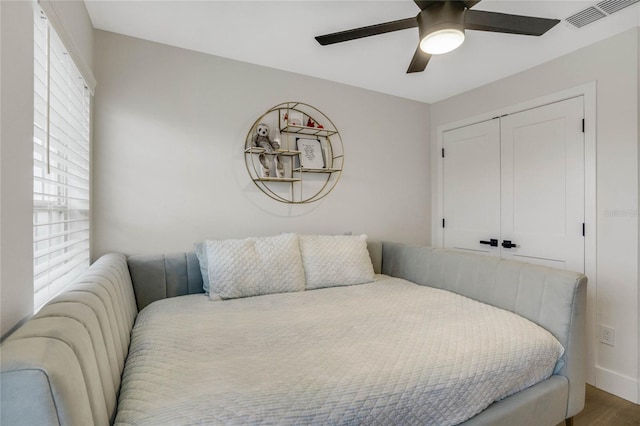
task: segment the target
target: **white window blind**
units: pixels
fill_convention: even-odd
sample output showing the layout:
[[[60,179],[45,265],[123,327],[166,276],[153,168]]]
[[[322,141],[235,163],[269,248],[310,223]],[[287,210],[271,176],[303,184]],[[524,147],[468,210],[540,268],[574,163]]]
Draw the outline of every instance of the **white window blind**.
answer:
[[[90,162],[90,94],[82,77],[40,7],[35,6],[34,31],[34,157],[33,165],[34,183],[33,237],[34,245],[34,305],[36,310],[70,283],[89,266],[90,258],[89,246],[90,202],[89,198]]]

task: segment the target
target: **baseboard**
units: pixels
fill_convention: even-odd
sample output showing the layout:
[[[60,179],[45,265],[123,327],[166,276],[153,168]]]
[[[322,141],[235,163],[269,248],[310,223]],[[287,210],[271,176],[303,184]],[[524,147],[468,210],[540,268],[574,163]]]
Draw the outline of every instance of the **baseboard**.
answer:
[[[595,387],[634,403],[636,404],[640,404],[639,391],[639,382],[637,379],[631,378],[601,367],[596,366],[595,370],[596,374],[595,381]]]

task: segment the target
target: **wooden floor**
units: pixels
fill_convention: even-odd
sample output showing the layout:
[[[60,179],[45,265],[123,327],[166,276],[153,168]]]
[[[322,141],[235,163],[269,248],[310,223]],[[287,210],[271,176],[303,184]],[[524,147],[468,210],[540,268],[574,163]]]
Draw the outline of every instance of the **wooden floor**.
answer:
[[[632,403],[591,386],[587,385],[585,409],[574,418],[574,426],[640,426],[640,406]]]

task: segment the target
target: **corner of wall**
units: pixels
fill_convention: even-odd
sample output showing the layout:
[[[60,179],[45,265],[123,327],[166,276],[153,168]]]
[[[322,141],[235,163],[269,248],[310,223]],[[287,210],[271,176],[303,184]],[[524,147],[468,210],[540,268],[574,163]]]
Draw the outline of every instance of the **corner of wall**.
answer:
[[[32,168],[33,104],[33,11],[31,2],[0,2],[0,50],[2,57],[0,63],[0,75],[2,90],[0,94],[0,149],[2,153],[0,160],[0,226],[2,230],[0,237],[0,335],[4,335],[33,312],[33,267],[32,218],[33,204],[32,200],[33,186]]]
[[[637,92],[638,109],[637,110],[637,124],[636,124],[638,140],[638,146],[640,147],[640,26],[636,28],[637,36],[637,57],[638,65],[636,69],[638,81]],[[640,326],[638,329],[638,359],[637,382],[638,387],[636,404],[640,404]],[[638,227],[639,231],[638,242],[638,277],[640,277],[640,214],[638,214],[638,220],[639,222]],[[640,324],[640,280],[638,286],[638,319],[637,324]],[[640,171],[638,174],[639,186],[639,194],[638,199],[640,200]],[[638,163],[640,166],[640,149],[638,151]],[[638,8],[638,22],[640,22],[640,8]],[[636,212],[640,211],[640,201],[637,209]]]
[[[425,220],[428,225],[427,229],[428,233],[426,240],[428,245],[432,245],[433,235],[432,236],[433,229],[432,225],[433,207],[432,198],[433,188],[432,190],[433,173],[428,174],[429,182],[425,186],[427,191],[426,198],[429,204],[429,207],[426,211],[427,216]],[[431,104],[426,104],[427,115],[426,119],[427,127],[426,131],[427,155],[426,164],[431,169],[432,146],[433,142],[431,128]]]

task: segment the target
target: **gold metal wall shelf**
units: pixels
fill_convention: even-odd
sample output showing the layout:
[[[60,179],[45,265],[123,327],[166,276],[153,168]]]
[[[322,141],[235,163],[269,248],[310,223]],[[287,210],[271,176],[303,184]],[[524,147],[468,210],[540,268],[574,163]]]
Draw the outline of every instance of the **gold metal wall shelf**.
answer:
[[[285,102],[270,108],[253,123],[246,137],[244,151],[246,167],[252,181],[261,191],[276,201],[292,204],[305,204],[320,200],[330,193],[335,187],[340,178],[343,169],[344,157],[342,140],[339,131],[331,120],[323,113],[311,105],[300,102]],[[280,148],[275,150],[273,154],[268,153],[264,148],[253,146],[253,139],[257,128],[262,122],[270,127],[269,140],[280,139]],[[273,161],[272,156],[276,155],[282,166],[283,176],[265,176],[260,160],[261,155],[269,161]],[[311,152],[299,150],[298,139],[311,140],[317,150]],[[323,167],[304,167],[305,158],[314,159],[321,154]],[[305,123],[314,124],[306,127]],[[306,164],[316,166],[316,163]]]

